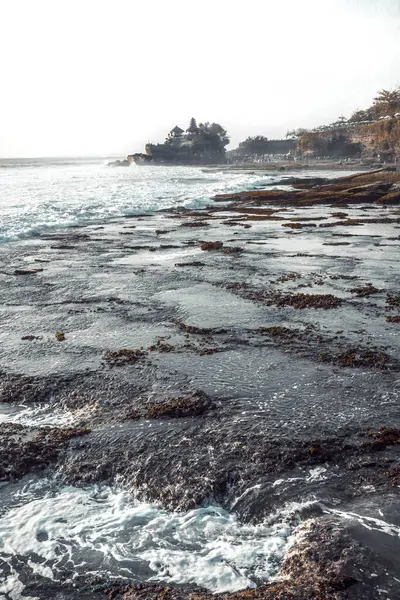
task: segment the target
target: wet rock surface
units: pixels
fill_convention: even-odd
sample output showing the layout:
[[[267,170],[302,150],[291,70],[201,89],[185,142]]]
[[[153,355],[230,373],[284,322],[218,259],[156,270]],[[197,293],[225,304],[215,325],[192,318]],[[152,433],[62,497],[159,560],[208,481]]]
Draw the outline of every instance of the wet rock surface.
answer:
[[[398,526],[400,515],[398,501],[400,444],[398,311],[400,292],[398,217],[389,203],[379,204],[381,197],[391,193],[391,178],[379,172],[373,192],[376,218],[365,218],[365,182],[356,180],[351,198],[325,190],[330,204],[298,202],[261,207],[262,193],[202,211],[174,210],[138,217],[128,236],[121,235],[127,220],[42,236],[1,247],[3,304],[0,309],[0,478],[7,487],[25,476],[54,475],[66,484],[121,483],[147,501],[155,501],[172,510],[190,510],[213,502],[238,514],[242,522],[259,522],[287,503],[308,501],[312,503],[290,551],[279,567],[278,579],[256,589],[214,596],[201,589],[124,582],[112,586],[110,581],[83,582],[81,587],[58,586],[42,579],[32,580],[26,592],[40,598],[73,598],[79,588],[79,597],[228,599],[263,598],[375,598],[399,596],[399,572],[388,556],[400,550],[397,537],[363,527],[387,516]],[[346,198],[348,206],[342,214],[330,208]]]

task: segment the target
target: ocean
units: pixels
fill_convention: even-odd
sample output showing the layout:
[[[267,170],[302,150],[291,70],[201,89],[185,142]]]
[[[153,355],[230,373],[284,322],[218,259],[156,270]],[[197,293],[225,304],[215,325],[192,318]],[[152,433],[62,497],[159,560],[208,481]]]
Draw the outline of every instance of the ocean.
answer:
[[[246,213],[210,210],[188,216],[169,209],[213,206],[214,194],[282,186],[282,179],[292,176],[338,177],[349,171],[270,171],[191,167],[107,167],[107,159],[0,159],[0,600],[100,599],[106,588],[117,582],[147,586],[142,598],[154,598],[152,584],[177,586],[172,598],[186,598],[197,586],[215,594],[232,593],[270,583],[284,565],[297,576],[291,552],[301,551],[309,533],[304,569],[319,575],[321,564],[346,575],[341,585],[357,587],[358,598],[398,598],[400,576],[396,559],[400,546],[396,433],[379,426],[398,427],[398,336],[394,325],[385,319],[398,295],[398,216],[392,209],[365,205],[336,208],[329,206],[275,207],[274,216],[254,203]],[[305,296],[333,297],[339,304],[323,308],[290,306],[278,300]],[[167,412],[159,418],[149,411],[171,402],[184,409],[200,406],[199,412]],[[204,252],[201,241],[222,240],[222,251]],[[389,357],[381,371],[369,363],[385,349]],[[109,359],[132,349],[134,358],[118,364]],[[357,226],[342,225],[343,211],[349,212]],[[377,288],[373,296],[357,296],[357,289],[371,291],[368,281]]]
[[[266,184],[282,178],[282,173],[277,172],[270,176],[258,171],[237,171],[196,167],[139,167],[135,165],[128,167],[108,167],[106,158],[79,159],[73,158],[39,159],[0,159],[0,243],[24,238],[64,227],[104,222],[120,216],[173,207],[199,208],[207,205],[215,194],[261,188]],[[330,176],[319,171],[319,176]],[[331,176],[340,174],[336,170]]]

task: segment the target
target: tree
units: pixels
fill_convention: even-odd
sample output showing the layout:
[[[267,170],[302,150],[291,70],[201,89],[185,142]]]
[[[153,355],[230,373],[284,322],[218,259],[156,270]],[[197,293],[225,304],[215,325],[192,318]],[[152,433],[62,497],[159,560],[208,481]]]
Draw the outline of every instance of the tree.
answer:
[[[298,138],[304,135],[309,133],[309,130],[304,128],[300,128],[290,131],[287,132],[286,137]]]
[[[382,89],[374,99],[372,107],[374,111],[376,117],[383,116],[393,116],[396,112],[400,112],[400,88],[398,87],[392,90],[388,90]]]
[[[245,140],[239,144],[239,148],[249,154],[263,154],[268,153],[268,147],[269,141],[267,137],[261,136],[256,136],[252,137],[249,137]]]
[[[225,129],[221,125],[217,123],[211,123],[207,122],[205,123],[200,123],[197,130],[200,139],[196,140],[196,144],[200,144],[201,140],[213,151],[221,153],[224,153],[225,149],[225,146],[229,144],[230,140]]]
[[[195,119],[193,116],[190,121],[190,123],[187,131],[189,132],[196,133],[198,130],[197,124]]]

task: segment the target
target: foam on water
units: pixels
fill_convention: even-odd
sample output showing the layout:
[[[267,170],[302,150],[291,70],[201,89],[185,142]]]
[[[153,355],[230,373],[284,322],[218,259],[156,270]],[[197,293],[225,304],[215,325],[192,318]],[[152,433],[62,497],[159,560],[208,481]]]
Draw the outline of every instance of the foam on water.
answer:
[[[36,486],[32,484],[14,497],[14,506],[0,517],[0,559],[4,561],[3,578],[0,577],[0,593],[6,593],[11,584],[22,587],[12,557],[17,557],[37,575],[59,581],[64,581],[63,572],[73,572],[74,576],[93,573],[105,577],[127,578],[131,581],[159,581],[180,584],[197,584],[215,592],[232,591],[255,586],[273,575],[292,542],[292,531],[298,523],[302,504],[293,504],[274,514],[267,520],[257,525],[243,524],[234,515],[217,506],[200,508],[184,513],[167,512],[156,505],[137,501],[125,490],[92,487],[84,489],[70,487],[44,492],[45,485],[42,480]]]
[[[18,405],[10,405],[0,403],[0,423],[14,423],[26,426],[34,426],[38,427],[47,426],[53,426],[58,427],[72,425],[79,415],[77,411],[73,412],[69,411],[54,410],[50,404],[46,404],[30,406]]]
[[[325,512],[332,514],[346,520],[356,522],[367,530],[383,533],[391,536],[400,538],[400,528],[399,526],[386,521],[382,518],[378,518],[360,514],[350,511],[343,511],[331,508],[327,508]]]
[[[107,168],[102,159],[20,159],[1,161],[0,182],[0,243],[39,234],[46,231],[64,227],[105,221],[122,215],[165,208],[178,205],[195,208],[207,205],[215,194],[259,188],[270,182],[281,178],[281,174],[266,175],[261,172],[213,170],[203,170],[198,167],[138,167],[134,165],[129,168]],[[285,172],[284,176],[289,176],[291,172]],[[311,170],[307,175],[312,176]]]
[[[39,162],[26,169],[22,163],[3,169],[0,174],[0,242],[37,234],[56,228],[102,221],[128,214],[178,205],[191,206],[202,206],[214,195],[234,189],[250,188],[260,176],[243,173],[236,174],[213,171],[204,174],[199,168],[173,167],[155,167],[107,168],[101,160],[97,162]]]

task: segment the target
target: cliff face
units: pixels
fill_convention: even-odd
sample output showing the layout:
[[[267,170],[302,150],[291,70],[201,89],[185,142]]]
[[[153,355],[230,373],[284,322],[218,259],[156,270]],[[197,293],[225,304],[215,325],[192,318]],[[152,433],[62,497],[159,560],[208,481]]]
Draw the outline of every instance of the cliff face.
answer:
[[[352,139],[360,143],[366,150],[373,151],[385,151],[400,152],[400,118],[392,118],[390,119],[377,121],[370,124],[361,124],[353,128],[351,135]]]
[[[297,149],[302,153],[312,152],[321,156],[336,156],[340,157],[357,155],[372,156],[382,154],[384,158],[389,158],[400,152],[400,117],[391,117],[369,123],[348,123],[338,127],[315,132],[306,132],[298,138]]]

